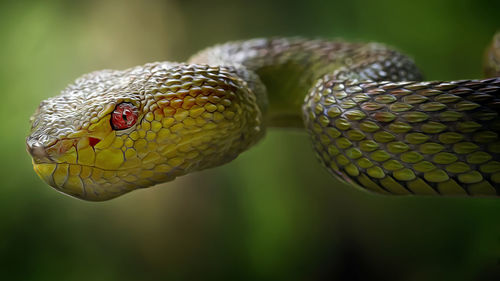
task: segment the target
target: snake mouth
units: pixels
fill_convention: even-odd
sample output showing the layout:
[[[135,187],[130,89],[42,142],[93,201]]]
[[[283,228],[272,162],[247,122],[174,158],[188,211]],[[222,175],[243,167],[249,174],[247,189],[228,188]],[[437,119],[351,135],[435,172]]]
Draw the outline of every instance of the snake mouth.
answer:
[[[80,164],[77,163],[61,162],[54,161],[50,162],[36,163],[38,162],[33,161],[33,165],[61,165],[78,166],[83,168],[96,169],[100,170],[104,172],[128,172],[140,169],[140,166],[128,167],[130,168],[122,169],[106,169],[100,168],[96,166]]]
[[[49,185],[58,191],[76,198],[91,201],[102,201],[117,197],[134,189],[140,186],[117,175],[118,172],[128,173],[133,169],[119,170],[107,170],[98,168],[94,166],[54,162],[50,163],[35,163],[33,160],[33,167],[38,176]]]

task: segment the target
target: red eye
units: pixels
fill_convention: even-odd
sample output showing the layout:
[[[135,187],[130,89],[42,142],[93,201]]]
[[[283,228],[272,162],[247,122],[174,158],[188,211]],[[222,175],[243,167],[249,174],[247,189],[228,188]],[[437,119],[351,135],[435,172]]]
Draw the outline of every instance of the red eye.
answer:
[[[131,103],[122,103],[118,104],[112,114],[111,122],[113,129],[117,130],[121,130],[126,129],[132,127],[136,123],[138,116],[138,111],[136,106]]]

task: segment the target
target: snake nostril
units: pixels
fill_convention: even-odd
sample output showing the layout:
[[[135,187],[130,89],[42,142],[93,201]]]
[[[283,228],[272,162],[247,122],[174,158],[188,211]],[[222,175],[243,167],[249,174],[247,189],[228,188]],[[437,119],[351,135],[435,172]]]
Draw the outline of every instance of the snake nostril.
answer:
[[[28,138],[26,141],[27,149],[28,153],[32,156],[35,161],[44,162],[46,162],[49,158],[49,156],[46,151],[44,146],[39,141],[32,139]]]

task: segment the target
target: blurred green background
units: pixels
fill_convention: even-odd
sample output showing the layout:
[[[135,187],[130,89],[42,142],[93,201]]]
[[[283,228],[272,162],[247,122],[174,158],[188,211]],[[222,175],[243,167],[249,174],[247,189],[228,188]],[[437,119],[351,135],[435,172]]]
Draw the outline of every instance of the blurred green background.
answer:
[[[314,157],[309,139],[302,131],[271,130],[263,141],[231,163],[222,167],[182,177],[171,183],[131,193],[109,202],[91,203],[64,196],[43,183],[34,173],[23,142],[29,128],[28,119],[41,100],[55,95],[80,74],[103,68],[122,68],[159,60],[183,61],[193,52],[213,44],[231,40],[270,36],[342,37],[350,40],[379,41],[396,46],[414,58],[428,79],[456,79],[480,77],[483,50],[500,24],[500,2],[451,0],[387,1],[264,1],[196,1],[192,0],[146,1],[99,0],[69,1],[2,1],[0,5],[0,124],[2,157],[0,173],[0,277],[6,280],[389,280],[500,280],[500,239],[500,199],[386,197],[369,194],[345,186],[325,172]]]

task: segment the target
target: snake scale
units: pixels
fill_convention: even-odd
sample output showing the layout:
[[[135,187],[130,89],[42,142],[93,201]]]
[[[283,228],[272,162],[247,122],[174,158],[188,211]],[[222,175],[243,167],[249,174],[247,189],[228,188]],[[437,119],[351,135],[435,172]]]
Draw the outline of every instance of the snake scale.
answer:
[[[438,82],[421,82],[422,76],[412,60],[398,51],[379,43],[352,43],[343,41],[309,40],[298,38],[271,38],[227,43],[206,49],[191,57],[187,63],[157,62],[122,70],[102,70],[83,75],[56,96],[41,102],[31,121],[31,131],[26,140],[27,149],[32,157],[35,172],[47,183],[59,191],[85,200],[98,201],[107,200],[136,189],[152,186],[191,172],[221,165],[230,161],[259,141],[264,135],[267,127],[304,127],[311,135],[314,148],[320,160],[331,173],[355,186],[383,194],[450,195],[500,196],[500,116],[500,78]],[[497,35],[487,56],[487,71],[489,76],[500,76],[500,36]]]

